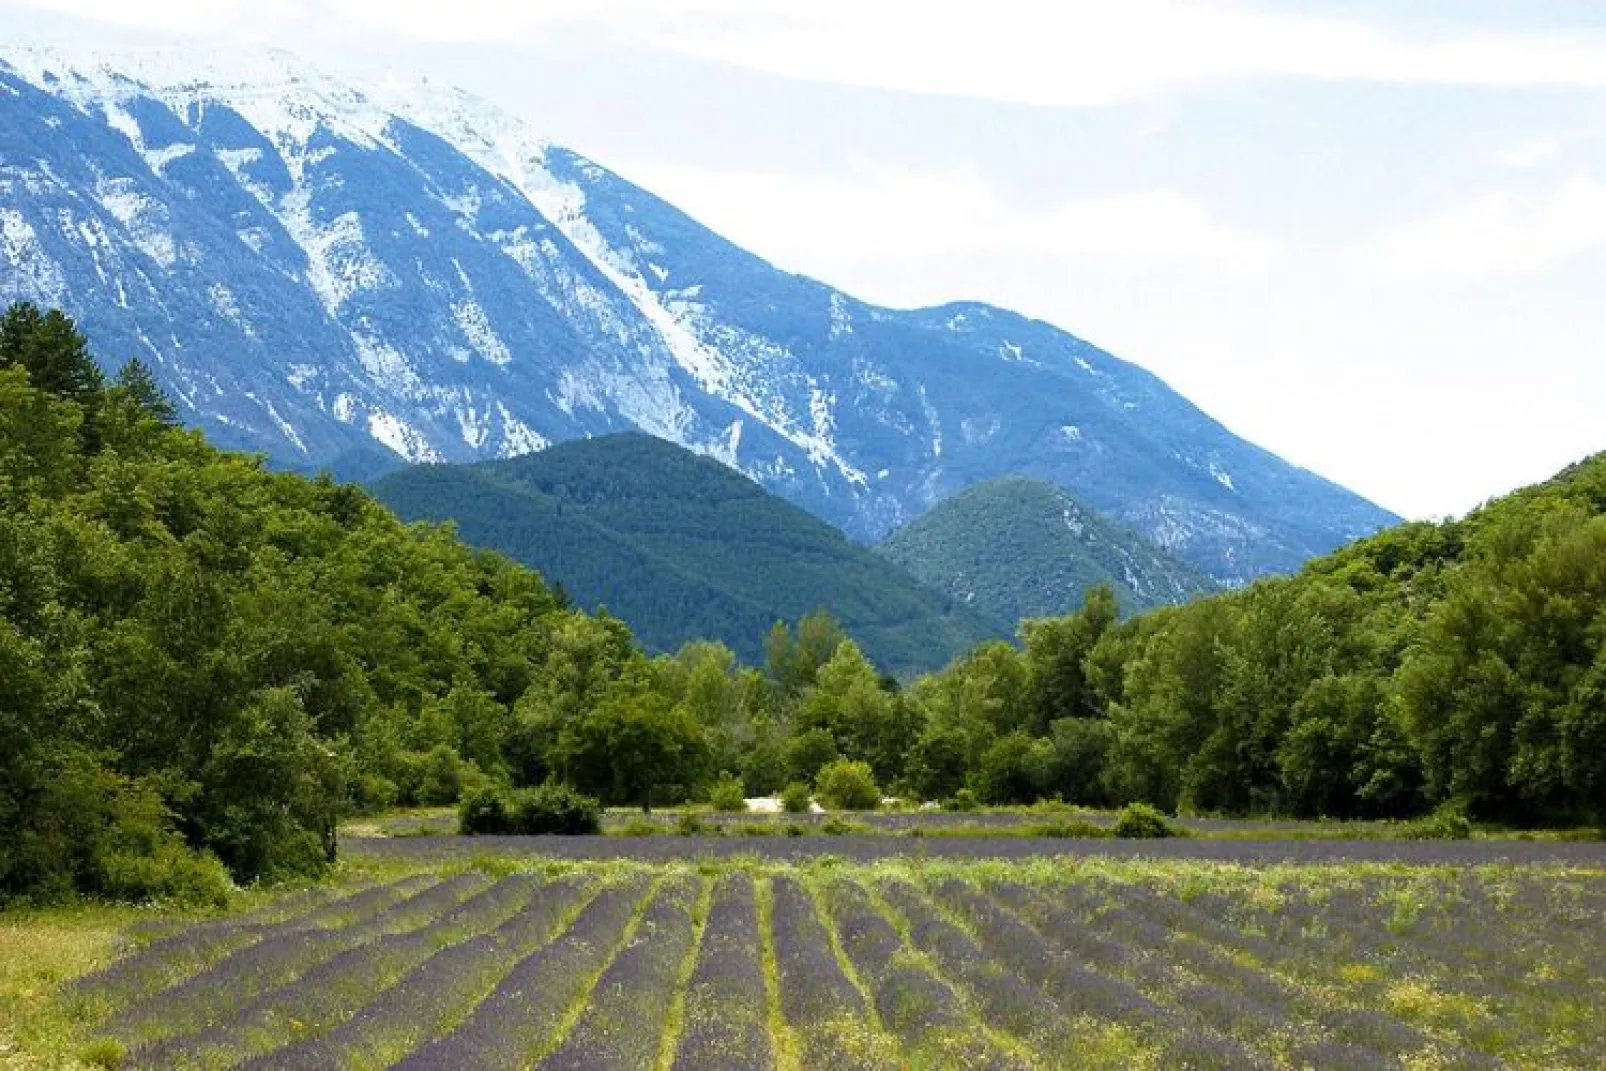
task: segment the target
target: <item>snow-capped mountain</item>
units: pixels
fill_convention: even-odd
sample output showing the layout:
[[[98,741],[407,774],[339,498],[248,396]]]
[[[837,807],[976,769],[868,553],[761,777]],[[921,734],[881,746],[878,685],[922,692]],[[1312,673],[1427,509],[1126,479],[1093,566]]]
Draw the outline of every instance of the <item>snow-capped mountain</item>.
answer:
[[[28,299],[69,309],[109,363],[137,355],[153,365],[190,420],[221,444],[263,451],[283,465],[360,474],[400,462],[513,456],[561,440],[635,427],[719,458],[862,539],[876,539],[962,486],[1003,473],[1036,476],[1064,487],[1228,583],[1288,567],[1393,519],[1362,499],[1237,438],[1148,373],[1052,326],[978,303],[912,311],[885,310],[767,264],[590,160],[543,141],[513,117],[464,93],[422,82],[353,87],[280,54],[211,56],[164,50],[68,51],[0,44],[0,301]]]

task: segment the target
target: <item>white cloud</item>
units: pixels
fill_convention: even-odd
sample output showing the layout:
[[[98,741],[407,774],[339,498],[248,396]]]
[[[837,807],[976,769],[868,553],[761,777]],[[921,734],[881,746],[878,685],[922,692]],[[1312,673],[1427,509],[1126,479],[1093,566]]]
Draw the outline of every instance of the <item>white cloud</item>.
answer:
[[[1499,150],[1491,154],[1491,160],[1502,166],[1519,170],[1530,169],[1557,157],[1563,146],[1563,139],[1551,136],[1526,140]]]
[[[958,254],[976,255],[1013,254],[1161,266],[1182,263],[1217,271],[1250,272],[1263,268],[1275,254],[1271,243],[1215,220],[1201,204],[1175,191],[1157,190],[1061,201],[1043,208],[1013,204],[973,170],[925,171],[863,163],[834,176],[715,171],[683,166],[646,166],[621,169],[631,178],[730,237],[776,260],[783,267],[807,267],[826,249],[834,265],[874,261],[911,261]]]
[[[1362,248],[1360,258],[1369,265],[1379,266],[1396,278],[1414,280],[1438,278],[1478,279],[1539,271],[1606,245],[1606,184],[1589,175],[1579,175],[1559,186],[1541,193],[1491,192],[1451,206],[1435,215],[1405,225]]]
[[[22,0],[29,7],[172,31],[265,39],[293,47],[385,34],[424,41],[511,43],[565,30],[792,77],[862,86],[1056,106],[1104,103],[1208,78],[1264,75],[1444,84],[1606,87],[1606,36],[1465,33],[1431,39],[1398,36],[1358,19],[1275,13],[1206,0],[990,0],[986,5],[950,0],[547,0],[521,3],[495,0],[143,0]]]

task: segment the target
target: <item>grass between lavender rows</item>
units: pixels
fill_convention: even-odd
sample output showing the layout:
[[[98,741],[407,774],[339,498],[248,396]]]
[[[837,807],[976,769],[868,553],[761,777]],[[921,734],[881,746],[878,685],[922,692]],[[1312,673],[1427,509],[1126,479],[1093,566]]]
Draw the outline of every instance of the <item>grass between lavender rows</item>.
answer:
[[[859,865],[828,857],[791,865],[746,858],[650,864],[626,861],[575,863],[487,856],[446,865],[349,861],[324,888],[244,891],[226,913],[203,917],[156,908],[90,907],[0,914],[0,1067],[179,1066],[190,1052],[216,1067],[305,1050],[338,1031],[362,1041],[340,1064],[381,1067],[457,1032],[506,1040],[528,1056],[581,1066],[600,1052],[626,1067],[695,1067],[708,1051],[743,1055],[732,1067],[1197,1066],[1492,1066],[1595,1067],[1606,1065],[1606,1026],[1596,1014],[1606,995],[1606,869],[1504,866],[1461,868],[1363,863],[1250,866],[1214,862],[1087,858],[969,861],[906,858]],[[468,1003],[431,1012],[431,1037],[399,1034],[385,999],[460,949],[477,963]],[[515,986],[520,963],[534,982],[572,962],[580,973],[550,1013],[510,1034],[475,1011],[526,1007]],[[563,901],[518,941],[499,937],[547,887]],[[229,965],[259,960],[278,972],[256,992]],[[740,996],[740,1018],[724,1024],[716,1009]],[[415,999],[447,1000],[442,986],[428,985]],[[586,907],[611,898],[606,921]],[[387,964],[380,976],[356,968],[366,961]],[[311,979],[346,978],[334,993]],[[506,878],[523,884],[485,899]]]

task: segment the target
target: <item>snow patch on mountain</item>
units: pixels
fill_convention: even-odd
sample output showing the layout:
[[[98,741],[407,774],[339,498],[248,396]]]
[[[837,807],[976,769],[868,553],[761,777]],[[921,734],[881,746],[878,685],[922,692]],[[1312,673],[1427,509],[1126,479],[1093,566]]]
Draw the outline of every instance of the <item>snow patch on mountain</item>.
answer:
[[[878,308],[764,263],[589,160],[550,144],[512,115],[458,90],[399,78],[359,89],[280,54],[158,49],[41,48],[0,43],[0,256],[2,296],[64,305],[90,327],[98,352],[147,357],[190,419],[235,444],[305,468],[387,450],[408,461],[508,456],[558,441],[635,427],[720,459],[864,539],[877,538],[973,480],[1006,473],[1036,474],[1180,547],[1214,575],[1233,582],[1293,564],[1386,521],[1387,514],[1235,438],[1147,373],[1043,323],[974,302],[918,311]]]

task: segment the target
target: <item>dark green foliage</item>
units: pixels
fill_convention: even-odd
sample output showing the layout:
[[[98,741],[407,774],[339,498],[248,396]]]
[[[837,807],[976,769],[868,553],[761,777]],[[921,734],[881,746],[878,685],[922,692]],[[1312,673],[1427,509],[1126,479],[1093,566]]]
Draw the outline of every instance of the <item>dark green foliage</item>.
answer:
[[[1049,787],[1052,756],[1051,746],[1046,741],[1034,738],[1025,732],[1017,731],[998,738],[986,750],[970,774],[970,786],[981,801],[991,805],[1002,805],[1031,803],[1043,797]]]
[[[801,509],[784,502],[720,463],[642,434],[624,434],[565,443],[526,457],[469,466],[424,466],[395,473],[374,484],[375,495],[407,519],[455,522],[466,540],[507,554],[558,582],[581,607],[606,607],[629,622],[649,649],[668,651],[701,638],[720,640],[751,665],[763,663],[765,633],[777,620],[794,621],[824,606],[885,669],[900,672],[933,668],[993,633],[996,626],[921,585],[898,568]],[[838,644],[827,638],[801,654],[828,658]],[[795,672],[775,675],[783,687],[792,688],[808,666],[800,663]]]
[[[978,809],[980,804],[975,792],[968,788],[960,788],[950,797],[942,801],[942,806],[945,811],[960,813],[972,812]]]
[[[798,731],[789,737],[786,747],[785,761],[789,776],[796,781],[812,782],[821,768],[840,757],[836,740],[829,730],[820,727],[806,728],[797,727]]]
[[[65,400],[91,407],[97,406],[104,389],[104,376],[88,352],[87,342],[70,319],[58,310],[43,311],[29,303],[23,302],[11,305],[0,319],[0,367],[16,365],[27,371],[31,386]]]
[[[558,782],[527,789],[518,790],[513,794],[510,805],[512,832],[525,835],[592,835],[600,833],[601,808],[598,801]]]
[[[815,786],[820,802],[827,808],[842,810],[873,810],[879,808],[882,798],[871,768],[867,763],[848,759],[837,759],[825,765],[817,774]]]
[[[169,398],[161,390],[150,368],[137,358],[132,358],[119,369],[115,381],[116,388],[121,391],[132,405],[154,422],[166,428],[176,427],[179,422],[176,409]]]
[[[955,727],[933,726],[927,729],[915,743],[909,755],[907,778],[912,789],[923,800],[946,799],[961,789],[974,763],[969,736]]]
[[[489,553],[468,550],[446,530],[405,527],[355,488],[269,472],[254,458],[219,452],[172,424],[172,410],[137,363],[106,386],[67,318],[16,306],[0,322],[0,898],[54,899],[75,894],[216,901],[225,885],[220,859],[238,881],[319,872],[333,858],[335,821],[347,810],[398,803],[450,803],[490,782],[542,780],[567,760],[583,713],[619,714],[645,690],[660,696],[690,753],[707,750],[697,718],[722,694],[745,695],[732,673],[713,686],[656,679],[620,622],[564,610],[537,576]],[[708,736],[733,749],[745,744],[753,710],[740,703],[709,722]],[[704,775],[695,767],[675,774],[694,783]]]
[[[1167,820],[1164,814],[1148,804],[1134,803],[1126,806],[1120,813],[1111,831],[1114,837],[1126,839],[1159,839],[1176,835],[1176,831]]]
[[[644,685],[614,689],[598,706],[573,719],[564,729],[557,746],[557,766],[571,783],[611,804],[635,804],[648,811],[654,803],[667,804],[686,799],[692,787],[706,778],[709,754],[707,738],[698,723],[669,696]]]
[[[1135,531],[1095,512],[1058,487],[1037,480],[1011,477],[981,482],[943,501],[888,538],[876,550],[929,585],[1008,627],[1024,619],[1059,615],[1080,604],[1088,591],[1101,586],[1111,589],[1123,612],[1130,614],[1214,591],[1217,586],[1194,568],[1166,553]]]
[[[495,787],[483,787],[466,796],[459,807],[459,831],[465,835],[595,835],[601,831],[601,808],[598,801],[561,784],[553,783],[530,788],[510,791]]]
[[[464,835],[505,835],[512,829],[506,790],[488,786],[464,796],[458,807],[459,832]]]

